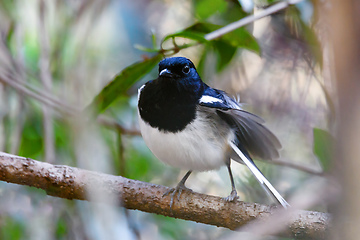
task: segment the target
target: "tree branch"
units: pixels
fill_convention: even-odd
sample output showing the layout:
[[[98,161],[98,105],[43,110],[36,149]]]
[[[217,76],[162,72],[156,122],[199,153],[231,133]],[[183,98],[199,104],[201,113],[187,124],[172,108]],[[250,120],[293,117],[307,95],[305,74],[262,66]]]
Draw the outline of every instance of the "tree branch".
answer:
[[[132,209],[188,220],[194,221],[226,228],[234,230],[246,224],[255,219],[265,219],[278,212],[278,208],[269,206],[252,203],[236,202],[232,203],[224,201],[222,198],[188,191],[184,191],[179,201],[175,202],[172,211],[169,210],[170,196],[163,197],[163,195],[169,188],[167,187],[129,179],[123,177],[110,175],[62,165],[54,165],[26,158],[0,152],[0,180],[13,183],[30,186],[42,189],[46,191],[48,195],[67,199],[94,200],[89,198],[87,193],[91,187],[105,194],[99,195],[112,194],[118,196],[125,208]],[[291,237],[301,236],[307,239],[325,239],[326,230],[328,229],[330,218],[328,214],[324,213],[308,211],[297,211],[284,224],[287,230],[280,235]],[[96,201],[105,201],[106,198],[98,199],[97,197]]]
[[[270,6],[265,9],[260,11],[255,14],[242,18],[237,21],[231,23],[221,28],[211,32],[205,35],[204,38],[209,41],[214,40],[221,37],[226,34],[231,32],[246,25],[254,22],[262,18],[269,16],[290,6],[291,5],[295,5],[305,0],[284,0]],[[189,44],[177,45],[174,41],[174,47],[165,49],[162,46],[162,42],[158,52],[165,56],[169,56],[173,55],[177,53],[181,50],[187,48],[199,45],[202,42],[197,42]]]
[[[262,18],[270,15],[286,8],[290,5],[293,5],[301,2],[305,0],[285,0],[287,1],[282,1],[267,8],[253,15],[248,16],[241,19],[237,21],[227,25],[219,29],[209,33],[205,35],[205,39],[208,40],[213,40],[218,38],[238,28],[242,27],[246,25]]]
[[[322,171],[316,170],[312,168],[302,165],[294,163],[289,161],[281,160],[274,160],[268,161],[270,160],[255,159],[257,160],[265,163],[277,165],[286,167],[294,169],[305,172],[310,174],[319,176],[323,176],[324,174]]]
[[[99,115],[96,120],[97,120],[98,123],[104,126],[112,129],[116,129],[118,131],[122,134],[136,136],[141,136],[140,130],[136,129],[135,128],[131,129],[126,128],[120,124],[115,120],[104,115]]]

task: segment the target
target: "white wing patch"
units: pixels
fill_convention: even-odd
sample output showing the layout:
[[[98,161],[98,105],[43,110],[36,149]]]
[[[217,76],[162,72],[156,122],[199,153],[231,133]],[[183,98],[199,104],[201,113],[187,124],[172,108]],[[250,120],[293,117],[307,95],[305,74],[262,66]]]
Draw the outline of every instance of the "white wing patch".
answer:
[[[230,96],[224,95],[223,95],[225,99],[225,100],[227,103],[231,108],[241,110],[241,107],[239,101],[238,101],[235,99],[228,97]]]
[[[200,100],[200,103],[211,103],[218,102],[223,103],[223,101],[222,100],[215,97],[214,97],[207,95],[203,95]]]

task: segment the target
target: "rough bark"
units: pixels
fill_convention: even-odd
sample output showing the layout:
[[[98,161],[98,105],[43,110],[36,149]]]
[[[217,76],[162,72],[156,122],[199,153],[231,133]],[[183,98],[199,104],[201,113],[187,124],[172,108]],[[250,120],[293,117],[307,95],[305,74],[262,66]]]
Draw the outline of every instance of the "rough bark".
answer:
[[[172,212],[169,207],[170,200],[169,196],[163,197],[163,195],[169,188],[167,187],[125,178],[63,165],[54,165],[47,163],[8,154],[0,152],[0,180],[13,183],[35,187],[45,190],[47,194],[56,197],[69,199],[90,200],[87,194],[88,189],[92,188],[103,193],[99,196],[106,196],[106,194],[114,194],[119,197],[120,201],[125,208],[138,210],[212,225],[228,228],[234,230],[256,219],[268,219],[275,214],[278,214],[278,208],[254,203],[245,203],[240,201],[231,203],[226,201],[219,197],[196,193],[187,190],[183,192],[179,201],[175,200]],[[326,231],[329,227],[330,216],[324,213],[309,211],[295,211],[285,224],[287,230],[279,235],[303,239],[326,239]],[[95,201],[106,201],[101,198],[97,197]]]

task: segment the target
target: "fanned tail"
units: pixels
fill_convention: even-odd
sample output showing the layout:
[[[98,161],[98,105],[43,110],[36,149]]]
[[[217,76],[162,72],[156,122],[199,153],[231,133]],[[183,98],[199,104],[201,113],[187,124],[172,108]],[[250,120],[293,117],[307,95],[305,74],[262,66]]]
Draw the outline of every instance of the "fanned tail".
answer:
[[[291,207],[290,206],[287,202],[280,194],[265,177],[252,161],[242,153],[242,151],[231,141],[229,141],[229,143],[232,148],[235,152],[250,170],[256,178],[267,193],[272,196],[285,208]]]

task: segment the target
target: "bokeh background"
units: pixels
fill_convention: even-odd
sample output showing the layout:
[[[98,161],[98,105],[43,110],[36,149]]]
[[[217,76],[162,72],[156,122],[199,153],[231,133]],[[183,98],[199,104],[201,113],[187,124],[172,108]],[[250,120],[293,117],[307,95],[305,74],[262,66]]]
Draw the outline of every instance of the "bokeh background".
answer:
[[[95,121],[91,123],[73,113],[86,108],[100,91],[125,67],[153,56],[159,47],[173,48],[173,41],[161,42],[165,37],[200,22],[225,25],[264,9],[278,1],[266,0],[206,0],[100,1],[66,0],[62,1],[18,0],[11,1],[3,0],[0,4],[0,151],[48,162],[73,166],[168,186],[175,186],[185,172],[162,164],[154,157],[138,134],[137,105],[137,89],[145,82],[157,77],[157,67],[123,93],[119,94],[118,99],[101,115],[122,128],[116,127],[106,121]],[[183,49],[173,56],[184,56],[190,58],[198,68],[202,78],[206,83],[240,98],[244,108],[262,117],[282,143],[281,157],[276,165],[262,160],[256,162],[264,174],[286,199],[300,201],[309,197],[315,188],[324,181],[323,174],[329,167],[331,154],[328,149],[329,133],[334,130],[335,89],[330,77],[332,71],[329,65],[329,47],[326,24],[311,1],[304,1],[244,27],[251,37],[248,42],[233,46],[219,42],[212,45],[200,44]],[[229,234],[231,230],[111,206],[81,201],[71,201],[47,196],[43,190],[0,182],[0,239],[214,239],[221,239]],[[195,191],[218,196],[227,196],[231,189],[226,167],[221,170],[194,174],[188,179],[187,186]],[[266,204],[273,204],[245,166],[233,164],[236,186],[241,200]],[[312,210],[327,211],[327,203],[319,203],[307,207]],[[176,44],[192,43],[191,39],[176,38]]]

